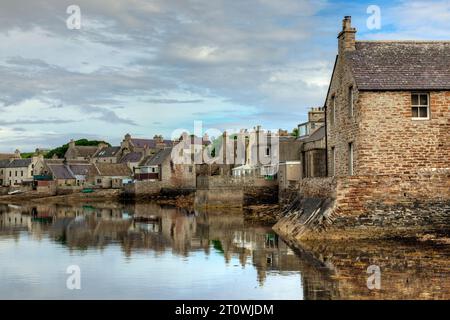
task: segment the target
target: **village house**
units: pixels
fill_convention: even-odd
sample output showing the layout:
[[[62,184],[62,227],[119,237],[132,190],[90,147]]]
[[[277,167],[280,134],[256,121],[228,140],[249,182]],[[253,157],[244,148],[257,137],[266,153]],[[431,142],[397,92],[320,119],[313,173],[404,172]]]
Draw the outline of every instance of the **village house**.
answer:
[[[92,158],[92,162],[99,163],[117,163],[119,159],[120,149],[122,149],[118,146],[106,146],[99,148]]]
[[[351,17],[346,16],[343,22],[343,28],[338,37],[338,53],[326,100],[328,175],[333,176],[413,174],[424,169],[450,169],[450,41],[355,41],[356,29],[351,26]]]
[[[137,180],[162,181],[165,185],[173,187],[195,187],[196,179],[196,173],[195,169],[196,167],[193,163],[189,164],[174,163],[172,160],[172,152],[173,148],[165,148],[155,154],[145,158],[136,169],[135,178]]]
[[[72,139],[69,143],[69,145],[64,157],[67,160],[91,160],[98,151],[102,149],[107,147],[107,145],[103,143],[101,143],[97,146],[80,146],[76,145],[75,141]]]
[[[308,122],[300,124],[298,127],[299,137],[301,144],[301,174],[302,178],[311,177],[323,177],[327,175],[326,168],[326,143],[325,132],[326,134],[325,125],[325,108],[317,107],[319,108],[311,108],[308,113]]]
[[[87,178],[91,165],[88,161],[84,160],[42,159],[36,163],[34,180],[36,181],[37,186],[46,186],[50,180],[55,181],[56,185],[60,187],[64,186],[77,187],[84,186],[87,182]]]
[[[88,176],[88,180],[92,185],[107,189],[111,188],[116,189],[123,187],[123,185],[130,183],[132,180],[132,173],[126,164],[118,163],[93,163],[89,170]]]
[[[4,173],[3,186],[19,186],[27,184],[31,185],[33,182],[34,169],[35,165],[40,158],[41,157],[34,157],[26,159],[14,159],[10,161],[4,169]]]

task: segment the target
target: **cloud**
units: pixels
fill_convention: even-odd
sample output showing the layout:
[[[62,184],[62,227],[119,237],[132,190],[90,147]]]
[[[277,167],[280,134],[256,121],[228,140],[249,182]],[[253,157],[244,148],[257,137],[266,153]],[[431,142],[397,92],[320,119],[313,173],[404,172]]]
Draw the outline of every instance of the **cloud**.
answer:
[[[192,104],[201,103],[205,101],[202,99],[185,100],[173,99],[147,99],[146,102],[160,104]]]

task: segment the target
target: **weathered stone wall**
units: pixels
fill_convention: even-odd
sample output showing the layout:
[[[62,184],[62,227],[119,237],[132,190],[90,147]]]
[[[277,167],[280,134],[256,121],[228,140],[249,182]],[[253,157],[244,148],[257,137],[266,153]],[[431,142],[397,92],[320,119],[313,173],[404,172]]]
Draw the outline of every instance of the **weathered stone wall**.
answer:
[[[332,177],[324,177],[322,178],[306,178],[301,180],[299,190],[299,194],[301,198],[309,198],[307,197],[316,198],[327,198],[336,199],[336,179]]]
[[[450,169],[448,173],[427,171],[417,175],[392,175],[362,176],[342,177],[337,179],[336,193],[336,204],[342,213],[352,215],[364,212],[378,204],[385,206],[394,205],[403,205],[408,207],[412,207],[419,203],[432,203],[446,201],[450,201]]]
[[[360,132],[361,136],[357,147],[358,159],[356,174],[364,175],[379,174],[413,174],[425,168],[450,168],[450,91],[429,92],[430,102],[430,120],[412,120],[411,101],[411,91],[402,91],[400,92],[361,92],[358,106],[361,110]]]
[[[330,86],[330,91],[327,100],[327,119],[328,159],[329,175],[344,176],[349,174],[349,143],[353,143],[353,175],[394,174],[413,174],[424,168],[450,168],[450,91],[429,91],[430,101],[430,120],[412,120],[411,101],[411,91],[358,91],[349,67],[344,58],[339,56]],[[353,87],[353,115],[350,115],[349,87]],[[335,151],[335,161],[333,162],[333,147]],[[335,102],[333,111],[333,96]]]
[[[416,175],[353,176],[349,177],[304,179],[300,187],[300,210],[282,218],[273,228],[284,237],[292,239],[325,238],[383,238],[417,236],[429,234],[440,235],[448,238],[450,231],[450,173],[439,171],[432,171]]]

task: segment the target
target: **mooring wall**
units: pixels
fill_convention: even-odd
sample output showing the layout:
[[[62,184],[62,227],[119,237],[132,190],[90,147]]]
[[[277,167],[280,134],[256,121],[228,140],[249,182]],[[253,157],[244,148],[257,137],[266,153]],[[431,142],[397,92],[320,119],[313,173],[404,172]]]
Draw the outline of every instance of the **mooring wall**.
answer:
[[[450,218],[450,172],[439,170],[422,172],[416,175],[396,175],[356,176],[332,178],[308,178],[303,180],[300,186],[299,196],[301,210],[288,215],[282,218],[274,227],[282,236],[295,239],[326,238],[396,237],[415,232],[434,232],[441,233],[449,230]]]

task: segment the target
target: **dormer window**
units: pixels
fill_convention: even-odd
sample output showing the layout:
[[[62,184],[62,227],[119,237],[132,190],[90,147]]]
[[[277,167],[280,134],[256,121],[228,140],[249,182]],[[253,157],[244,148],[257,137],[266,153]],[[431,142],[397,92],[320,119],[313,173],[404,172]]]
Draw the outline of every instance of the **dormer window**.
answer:
[[[430,118],[429,98],[429,94],[427,93],[412,93],[411,97],[412,117],[413,120],[426,120]]]

